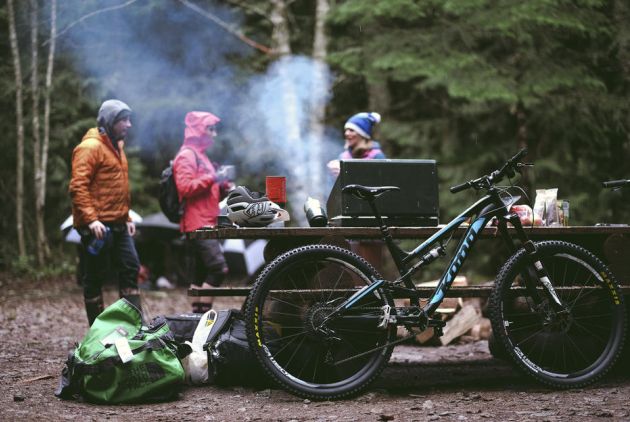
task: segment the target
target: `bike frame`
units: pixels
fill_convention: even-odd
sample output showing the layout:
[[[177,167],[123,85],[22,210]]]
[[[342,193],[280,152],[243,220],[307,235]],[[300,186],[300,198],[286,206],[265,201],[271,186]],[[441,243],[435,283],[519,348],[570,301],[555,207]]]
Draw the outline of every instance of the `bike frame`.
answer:
[[[390,253],[398,268],[401,277],[394,281],[388,281],[381,279],[374,279],[371,284],[364,287],[338,306],[337,310],[331,316],[337,316],[349,309],[362,298],[381,288],[385,288],[397,294],[397,297],[408,297],[419,307],[419,294],[410,278],[423,267],[434,260],[426,257],[437,255],[429,253],[435,244],[448,236],[470,218],[473,219],[458,245],[436,288],[430,297],[428,302],[422,310],[427,316],[431,316],[441,303],[466,259],[471,249],[483,230],[495,215],[499,220],[499,230],[511,251],[516,250],[514,239],[507,231],[507,221],[513,224],[517,232],[517,236],[522,244],[529,241],[517,216],[509,213],[509,208],[515,200],[506,201],[502,200],[499,189],[491,187],[487,194],[456,217],[445,226],[409,253],[404,251],[395,244],[387,226],[383,222],[373,200],[368,201],[380,225],[381,233]],[[421,258],[415,265],[410,266],[412,261]],[[405,288],[398,285],[404,284]]]

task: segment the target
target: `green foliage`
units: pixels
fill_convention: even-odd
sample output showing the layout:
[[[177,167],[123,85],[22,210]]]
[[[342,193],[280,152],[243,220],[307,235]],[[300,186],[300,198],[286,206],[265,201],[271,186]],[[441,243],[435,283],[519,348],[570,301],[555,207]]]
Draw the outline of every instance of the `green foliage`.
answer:
[[[31,279],[42,279],[55,276],[70,275],[76,271],[76,266],[71,257],[67,255],[58,257],[57,259],[53,260],[49,264],[42,267],[38,266],[36,261],[36,257],[32,255],[27,255],[22,257],[15,257],[8,269],[15,275],[19,277],[23,277]]]
[[[575,223],[594,223],[610,213],[594,201],[584,210],[578,208],[600,194],[599,181],[616,177],[630,177],[630,167],[627,163],[629,106],[627,100],[630,76],[622,64],[628,52],[627,30],[619,18],[627,16],[627,8],[613,1],[591,1],[535,0],[523,2],[508,0],[486,1],[481,0],[396,2],[385,14],[382,9],[387,2],[368,3],[351,0],[339,4],[333,11],[329,20],[336,35],[330,61],[341,73],[362,76],[368,82],[388,83],[391,103],[380,105],[383,119],[381,140],[390,156],[438,158],[442,193],[449,186],[475,177],[491,169],[513,153],[524,143],[530,147],[530,158],[536,165],[525,180],[531,188],[558,186],[562,197],[573,200]],[[453,217],[464,196],[441,195],[443,219]],[[357,104],[359,110],[368,104]]]
[[[630,176],[630,65],[630,6],[623,0],[350,0],[334,2],[327,20],[330,39],[328,60],[335,73],[332,99],[327,108],[327,125],[340,128],[347,116],[369,108],[384,115],[378,138],[390,158],[428,158],[438,160],[442,222],[451,218],[476,196],[472,192],[450,195],[447,187],[476,177],[491,170],[525,144],[535,165],[523,180],[532,201],[537,188],[559,187],[559,196],[571,201],[572,223],[630,222],[630,192],[602,191],[599,181]],[[91,56],[82,63],[71,56],[72,48],[58,51],[55,64],[52,104],[46,214],[47,232],[53,246],[62,241],[58,226],[71,212],[67,191],[72,150],[93,122],[100,99],[116,94],[111,88],[121,84],[122,72],[87,77],[80,67],[95,60],[125,61],[125,48],[116,48],[96,35]],[[129,158],[133,208],[142,214],[157,211],[156,192],[158,175],[181,143],[181,111],[197,105],[174,79],[154,81],[150,92],[132,104],[138,112],[138,127],[126,149]],[[0,211],[4,217],[0,225],[5,240],[0,246],[0,268],[32,271],[32,260],[15,260],[15,85],[7,31],[0,39],[0,129],[3,134],[0,173]],[[162,46],[167,50],[168,68],[193,68],[185,77],[202,91],[209,86],[214,96],[239,96],[239,89],[253,73],[263,73],[275,57],[224,50],[225,62],[233,65],[235,86],[213,85],[212,73],[226,71],[208,59],[225,43],[204,42],[206,34],[186,26],[183,40],[192,42]],[[272,45],[271,3],[253,0],[223,2],[198,1],[199,6],[219,9],[226,20],[232,10],[241,33],[267,46]],[[183,5],[148,2],[99,16],[115,28],[125,22],[120,16],[132,17],[148,33],[179,28]],[[311,54],[315,1],[287,2],[293,53]],[[239,138],[238,130],[227,125],[221,137],[229,141],[213,149],[213,159],[234,158],[242,149],[260,145]],[[33,173],[29,93],[26,89],[25,106],[26,139],[25,178],[27,205],[33,202]],[[60,28],[99,8],[100,1],[61,2]],[[27,2],[18,2],[18,22],[24,77],[28,86],[29,53]],[[25,210],[30,255],[33,251],[33,208]],[[260,149],[258,157],[262,168],[272,169],[274,155]],[[243,174],[241,179],[255,189],[263,189],[257,174]],[[89,19],[74,29],[92,37],[95,31]],[[181,44],[195,50],[195,63],[188,63]],[[7,28],[6,4],[0,5],[0,26]],[[157,46],[152,36],[139,41],[148,50]],[[43,76],[47,47],[40,44],[40,63]],[[138,80],[123,81],[130,86],[147,76],[139,69]],[[246,115],[252,111],[245,107],[234,112]],[[47,20],[42,20],[41,34],[46,33]],[[146,116],[154,116],[149,124],[141,120]],[[210,104],[220,110],[224,104]],[[204,26],[212,24],[199,17]]]

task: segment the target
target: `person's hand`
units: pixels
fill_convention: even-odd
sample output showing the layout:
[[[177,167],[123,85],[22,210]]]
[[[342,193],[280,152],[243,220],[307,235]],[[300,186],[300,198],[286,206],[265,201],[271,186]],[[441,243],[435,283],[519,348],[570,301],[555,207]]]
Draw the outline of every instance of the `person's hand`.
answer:
[[[92,234],[98,239],[103,239],[104,235],[105,235],[106,229],[105,225],[98,220],[96,220],[89,224],[88,226]]]
[[[228,193],[235,189],[236,186],[235,185],[232,181],[224,181],[222,184],[222,190]]]
[[[128,234],[133,237],[135,235],[136,231],[135,223],[133,222],[128,222],[126,223]]]
[[[339,175],[340,171],[340,161],[338,160],[332,160],[327,163],[327,166],[332,175],[337,176]]]

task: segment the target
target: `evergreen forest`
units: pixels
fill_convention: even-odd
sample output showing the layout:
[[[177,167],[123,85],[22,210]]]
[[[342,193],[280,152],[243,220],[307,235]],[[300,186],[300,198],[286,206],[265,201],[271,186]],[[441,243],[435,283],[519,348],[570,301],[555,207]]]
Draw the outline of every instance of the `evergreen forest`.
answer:
[[[630,2],[624,0],[2,0],[0,7],[0,119],[2,153],[0,159],[0,271],[62,268],[72,255],[59,227],[71,212],[68,188],[72,151],[89,128],[95,126],[98,107],[106,99],[117,98],[132,106],[134,127],[124,146],[129,160],[133,209],[144,216],[158,211],[157,193],[160,173],[182,144],[184,115],[191,110],[208,110],[222,118],[216,142],[208,154],[213,161],[237,166],[237,183],[263,191],[265,175],[287,175],[292,225],[303,223],[302,203],[307,196],[325,199],[332,182],[325,165],[343,149],[343,126],[348,117],[360,111],[377,111],[383,118],[375,135],[388,157],[434,159],[438,164],[441,223],[451,219],[476,197],[474,191],[452,195],[447,188],[491,171],[521,148],[529,148],[527,160],[536,164],[512,182],[522,184],[533,203],[536,189],[558,188],[558,197],[571,202],[571,224],[630,223],[630,191],[602,190],[601,181],[630,178]]]

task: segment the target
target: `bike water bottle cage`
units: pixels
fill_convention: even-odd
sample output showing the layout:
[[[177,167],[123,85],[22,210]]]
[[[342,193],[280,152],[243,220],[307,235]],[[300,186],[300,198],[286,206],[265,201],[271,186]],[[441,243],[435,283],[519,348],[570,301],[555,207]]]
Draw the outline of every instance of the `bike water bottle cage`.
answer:
[[[345,186],[342,190],[342,192],[347,194],[351,194],[360,199],[366,200],[370,201],[387,192],[392,191],[400,191],[400,188],[396,186],[386,186],[374,187],[366,186],[355,184]]]

